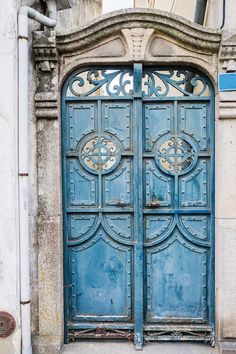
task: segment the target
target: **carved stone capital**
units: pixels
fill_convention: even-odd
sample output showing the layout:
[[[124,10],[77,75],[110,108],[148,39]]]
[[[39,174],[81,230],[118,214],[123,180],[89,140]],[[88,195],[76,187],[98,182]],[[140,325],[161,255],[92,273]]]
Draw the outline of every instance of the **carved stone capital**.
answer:
[[[231,73],[236,72],[236,33],[232,34],[224,33],[222,40],[221,45],[219,56],[219,72],[224,73]],[[236,119],[236,91],[226,91],[219,93],[219,118],[224,119]]]
[[[34,31],[33,46],[33,52],[34,60],[36,68],[36,82],[35,105],[36,110],[35,112],[37,118],[46,118],[50,119],[58,117],[58,103],[57,105],[58,97],[58,55],[56,45],[56,37],[54,31]]]
[[[234,34],[229,36],[222,41],[220,52],[220,58],[219,56],[221,68],[220,69],[224,72],[236,72],[236,33]]]

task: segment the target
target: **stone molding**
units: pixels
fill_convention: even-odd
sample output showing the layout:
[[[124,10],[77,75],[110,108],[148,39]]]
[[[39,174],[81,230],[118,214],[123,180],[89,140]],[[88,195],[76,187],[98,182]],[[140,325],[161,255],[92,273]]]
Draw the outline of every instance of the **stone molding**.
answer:
[[[220,92],[219,95],[219,118],[222,119],[236,119],[236,92],[234,91],[230,92]]]
[[[227,33],[223,35],[220,51],[219,58],[219,72],[226,73],[231,73],[236,72],[236,33],[232,34],[227,34]],[[236,91],[230,91],[226,92],[219,92],[219,118],[224,119],[236,119]]]
[[[37,118],[49,118],[53,119],[58,117],[58,103],[57,105],[58,97],[58,54],[56,46],[56,36],[54,31],[38,31],[34,32],[33,47],[33,53],[36,71],[36,83],[35,106],[35,114]]]
[[[221,65],[221,69],[226,72],[236,72],[236,34],[235,34],[228,36],[225,40],[223,39],[221,46],[220,55],[219,57]]]
[[[173,65],[192,65],[201,69],[211,78],[216,87],[217,78],[218,56],[220,45],[222,31],[207,28],[190,22],[178,16],[161,11],[144,9],[126,9],[103,16],[72,33],[57,34],[56,38],[57,48],[60,59],[60,82],[62,82],[72,70],[79,66],[100,63],[113,63],[118,64],[138,62],[139,61],[145,64],[152,64],[161,65],[169,63]]]
[[[59,52],[62,53],[74,52],[99,41],[106,37],[110,37],[111,33],[116,33],[123,29],[141,28],[145,29],[149,28],[158,32],[165,34],[169,37],[172,37],[196,50],[201,50],[208,53],[214,53],[218,52],[221,39],[221,31],[207,28],[190,22],[178,16],[163,11],[143,9],[124,9],[126,10],[117,11],[107,15],[102,16],[91,22],[86,26],[82,27],[76,32],[72,33],[58,34],[57,37],[57,47]]]

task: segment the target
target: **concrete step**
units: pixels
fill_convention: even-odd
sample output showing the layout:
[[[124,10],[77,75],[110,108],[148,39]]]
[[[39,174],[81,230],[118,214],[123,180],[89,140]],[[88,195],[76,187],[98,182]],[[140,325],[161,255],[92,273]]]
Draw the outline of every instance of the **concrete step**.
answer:
[[[221,351],[222,354],[236,354],[236,343],[234,342],[222,342],[224,343],[220,343]]]
[[[84,340],[79,342],[70,344],[64,346],[62,353],[65,354],[136,354],[140,352],[135,351],[133,344],[128,342],[110,341],[86,341]],[[145,345],[143,349],[142,354],[219,354],[217,348],[213,348],[209,345],[190,343],[150,343]]]

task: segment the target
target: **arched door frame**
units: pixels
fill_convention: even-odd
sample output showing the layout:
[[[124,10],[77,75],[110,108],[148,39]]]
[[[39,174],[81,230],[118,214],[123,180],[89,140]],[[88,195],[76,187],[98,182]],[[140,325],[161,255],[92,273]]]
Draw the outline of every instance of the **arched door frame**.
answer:
[[[35,99],[35,115],[37,119],[38,162],[38,198],[39,202],[38,227],[39,253],[38,257],[39,285],[38,297],[39,311],[38,319],[39,327],[36,346],[40,348],[59,348],[63,342],[63,331],[64,323],[62,310],[63,306],[63,277],[62,216],[61,173],[61,133],[60,126],[61,114],[60,107],[61,99],[59,93],[68,75],[80,67],[96,63],[116,65],[125,64],[129,65],[135,62],[141,62],[145,65],[180,65],[196,67],[210,78],[217,93],[217,70],[218,54],[221,38],[221,32],[192,24],[185,20],[162,12],[136,9],[116,12],[101,18],[74,33],[55,35],[55,32],[47,33],[36,31],[34,38],[34,54],[36,66],[37,83]],[[51,314],[45,317],[45,313]]]

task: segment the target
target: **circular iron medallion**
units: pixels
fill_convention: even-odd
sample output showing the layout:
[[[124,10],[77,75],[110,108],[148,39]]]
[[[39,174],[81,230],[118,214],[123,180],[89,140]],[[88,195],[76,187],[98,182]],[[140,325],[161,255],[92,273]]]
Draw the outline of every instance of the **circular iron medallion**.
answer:
[[[111,135],[104,134],[94,134],[82,139],[77,150],[80,163],[87,171],[96,174],[105,174],[110,172],[116,168],[120,161],[121,157],[121,153],[119,143],[116,138]]]
[[[156,144],[156,148],[155,159],[158,166],[163,172],[174,175],[176,174],[180,175],[188,172],[197,164],[198,150],[197,144],[193,139],[188,136],[173,136],[168,134],[159,139]]]

